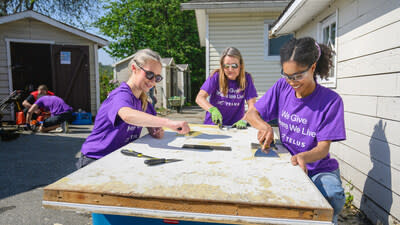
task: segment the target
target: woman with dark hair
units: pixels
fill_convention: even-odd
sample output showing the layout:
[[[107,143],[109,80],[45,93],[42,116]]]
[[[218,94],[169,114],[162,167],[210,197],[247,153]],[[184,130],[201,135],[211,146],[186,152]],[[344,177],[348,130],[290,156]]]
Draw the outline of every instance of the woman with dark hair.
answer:
[[[220,59],[220,68],[215,70],[209,78],[203,84],[196,98],[196,103],[205,110],[207,111],[205,118],[204,124],[210,124],[231,125],[239,129],[244,129],[247,127],[247,123],[243,118],[245,110],[245,101],[247,101],[249,108],[253,106],[256,101],[257,93],[253,83],[253,79],[249,73],[245,72],[244,63],[242,56],[239,50],[233,47],[229,47],[224,50]],[[209,102],[206,100],[210,96]]]
[[[337,159],[331,158],[329,151],[331,142],[345,140],[346,136],[345,132],[343,103],[341,97],[333,91],[318,84],[316,77],[327,78],[332,64],[331,58],[334,53],[330,48],[325,45],[317,43],[313,38],[306,37],[298,39],[293,38],[281,48],[280,53],[282,70],[281,71],[282,76],[248,112],[245,118],[251,125],[258,129],[257,137],[262,146],[263,151],[268,152],[269,146],[273,140],[273,131],[271,127],[266,121],[278,119],[279,126],[280,140],[292,155],[291,161],[293,165],[299,165],[308,175],[334,209],[333,223],[337,223],[337,217],[344,205],[345,197],[340,177]]]

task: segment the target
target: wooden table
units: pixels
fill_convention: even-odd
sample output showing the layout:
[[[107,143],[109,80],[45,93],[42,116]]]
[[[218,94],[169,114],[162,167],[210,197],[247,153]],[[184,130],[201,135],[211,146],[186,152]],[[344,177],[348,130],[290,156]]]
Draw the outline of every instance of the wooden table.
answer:
[[[257,143],[256,135],[257,131],[253,128],[242,130],[233,129],[221,130],[214,126],[190,124],[191,130],[195,132],[185,136],[166,130],[164,138],[160,140],[145,136],[123,147],[155,157],[184,159],[182,161],[153,166],[144,165],[145,159],[123,155],[117,150],[103,158],[45,187],[43,201],[44,207],[87,211],[96,213],[208,222],[241,224],[245,223],[264,224],[330,224],[333,213],[332,208],[305,173],[297,166],[292,166],[290,162],[291,156],[283,146],[278,145],[279,150],[268,157],[254,157],[255,149],[251,149],[250,143]],[[189,149],[181,149],[182,143],[194,142],[214,144],[229,144],[233,151],[224,151]]]

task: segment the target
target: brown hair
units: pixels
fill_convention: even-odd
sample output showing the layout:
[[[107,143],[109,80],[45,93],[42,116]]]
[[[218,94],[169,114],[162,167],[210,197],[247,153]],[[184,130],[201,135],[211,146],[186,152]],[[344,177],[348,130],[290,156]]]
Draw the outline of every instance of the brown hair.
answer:
[[[246,86],[246,81],[245,72],[244,61],[242,56],[240,52],[237,48],[233,47],[227,47],[223,52],[220,59],[220,68],[213,71],[212,75],[216,72],[219,72],[219,82],[220,92],[221,92],[226,96],[228,92],[228,78],[225,76],[223,66],[224,62],[224,58],[227,56],[233,57],[239,59],[240,67],[239,75],[236,79],[239,85],[241,90],[244,90]]]
[[[46,90],[44,91],[48,91],[48,89],[46,85],[43,84],[38,86],[38,90],[41,89]]]
[[[144,66],[150,60],[156,61],[162,65],[161,63],[161,59],[160,54],[150,49],[143,49],[136,52],[133,57],[129,64],[129,68],[132,68],[133,63],[136,67],[139,66]],[[146,111],[148,103],[148,97],[146,93],[144,92],[143,91],[139,97],[142,103],[142,110],[145,111]]]

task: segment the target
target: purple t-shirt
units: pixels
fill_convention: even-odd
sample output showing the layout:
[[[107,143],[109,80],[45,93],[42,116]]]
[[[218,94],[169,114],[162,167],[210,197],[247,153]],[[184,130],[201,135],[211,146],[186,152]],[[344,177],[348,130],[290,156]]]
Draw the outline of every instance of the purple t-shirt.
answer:
[[[122,107],[128,107],[142,112],[142,104],[140,100],[134,96],[130,88],[126,83],[122,83],[119,87],[112,91],[107,98],[102,104],[97,114],[92,132],[83,144],[81,150],[82,153],[88,157],[98,159],[139,138],[142,128],[143,127],[127,124],[119,117],[118,112]],[[156,115],[156,112],[150,102],[147,106],[146,113]]]
[[[210,97],[210,104],[218,108],[223,118],[223,125],[231,125],[243,118],[245,109],[245,101],[257,97],[257,92],[254,86],[253,80],[250,74],[248,73],[245,74],[246,80],[246,87],[244,91],[240,91],[240,87],[237,81],[229,80],[228,78],[228,93],[225,97],[221,91],[220,93],[219,86],[219,72],[216,72],[206,80],[200,89],[207,92]],[[210,113],[206,112],[204,124],[213,124]]]
[[[65,103],[64,100],[57,96],[43,96],[39,98],[34,104],[38,105],[40,108],[44,108],[46,112],[47,111],[50,111],[52,117],[53,116],[59,115],[61,114],[69,111],[73,112],[73,108]]]
[[[313,92],[308,96],[304,98],[297,98],[293,89],[286,81],[285,79],[281,78],[265,94],[265,95],[256,102],[255,106],[261,116],[265,121],[269,121],[278,118],[280,135],[280,139],[283,144],[290,152],[293,155],[310,150],[316,146],[318,142],[328,140],[335,141],[346,140],[344,120],[344,114],[343,103],[341,97],[333,91],[318,84]],[[321,172],[330,172],[338,169],[338,162],[328,154],[326,157],[315,162],[307,164],[308,174],[311,176]]]

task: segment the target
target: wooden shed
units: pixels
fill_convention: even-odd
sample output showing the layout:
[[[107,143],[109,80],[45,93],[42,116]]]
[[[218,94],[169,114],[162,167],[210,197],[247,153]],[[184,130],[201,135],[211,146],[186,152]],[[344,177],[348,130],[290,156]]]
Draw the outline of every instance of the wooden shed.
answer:
[[[387,0],[375,1],[317,0],[293,0],[277,21],[270,34],[277,36],[292,33],[297,37],[312,36],[320,43],[324,43],[332,47],[336,51],[335,64],[328,81],[318,81],[324,85],[330,87],[342,96],[344,104],[347,141],[336,142],[331,145],[331,152],[339,161],[342,178],[344,179],[344,186],[354,197],[354,205],[362,210],[374,224],[400,224],[400,164],[398,160],[400,156],[400,74],[400,1]],[[348,188],[354,186],[353,190]]]
[[[181,80],[178,75],[179,71],[175,63],[173,58],[162,58],[161,62],[162,64],[162,68],[161,75],[163,76],[163,80],[159,83],[156,84],[156,94],[157,102],[156,107],[161,107],[165,108],[169,107],[168,103],[168,99],[172,96],[177,96],[179,92],[187,93],[183,91],[186,87],[183,86],[188,83],[183,81],[183,74],[188,72],[188,67],[183,67]],[[120,81],[118,82],[123,82],[127,81],[131,73],[131,69],[129,68],[129,64],[134,55],[131,55],[113,64],[114,75],[114,79]]]
[[[100,105],[98,61],[98,49],[107,45],[109,41],[53,19],[33,11],[25,11],[11,15],[0,17],[0,97],[2,98],[6,96],[14,90],[25,90],[29,84],[35,88],[41,84],[47,85],[51,91],[62,98],[75,110],[82,109],[95,115]],[[10,113],[5,114],[5,119],[14,119],[13,109],[10,109]]]
[[[182,96],[186,97],[185,102],[191,102],[191,72],[189,66],[189,64],[177,64],[176,67],[177,67],[178,87],[178,92],[176,96]]]
[[[265,93],[280,77],[279,49],[291,36],[276,38],[269,38],[268,34],[272,24],[278,17],[290,1],[286,0],[277,1],[273,0],[262,1],[258,0],[235,1],[229,0],[192,0],[185,3],[181,3],[182,10],[195,10],[198,31],[201,46],[205,46],[206,50],[206,77],[208,77],[213,70],[219,67],[219,62],[222,51],[228,47],[235,47],[239,49],[243,57],[246,71],[252,74],[255,86],[259,95]]]

